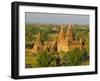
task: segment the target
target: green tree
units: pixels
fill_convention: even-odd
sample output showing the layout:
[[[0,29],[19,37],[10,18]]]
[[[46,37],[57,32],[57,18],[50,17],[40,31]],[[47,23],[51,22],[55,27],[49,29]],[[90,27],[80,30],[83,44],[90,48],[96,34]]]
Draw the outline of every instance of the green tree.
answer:
[[[80,65],[82,62],[82,55],[83,55],[81,51],[79,49],[75,49],[69,52],[64,55],[63,59],[64,63],[63,61],[64,65],[69,66]]]
[[[37,62],[40,67],[48,67],[52,61],[53,60],[52,55],[47,52],[42,52],[38,54],[37,57]]]

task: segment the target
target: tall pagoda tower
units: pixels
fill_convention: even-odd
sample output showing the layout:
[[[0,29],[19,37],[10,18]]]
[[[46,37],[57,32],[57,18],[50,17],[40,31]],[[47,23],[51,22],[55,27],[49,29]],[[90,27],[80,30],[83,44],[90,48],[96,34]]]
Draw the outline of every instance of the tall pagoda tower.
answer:
[[[71,25],[68,25],[67,31],[66,34],[65,40],[72,41],[74,39],[73,34],[72,28]]]
[[[35,40],[33,48],[32,48],[34,53],[36,53],[42,50],[43,48],[43,44],[42,44],[40,32],[39,31],[36,37],[36,40]]]
[[[58,52],[64,51],[65,52],[69,51],[68,50],[68,46],[66,41],[65,40],[64,31],[63,30],[63,26],[61,26],[60,33],[58,34],[57,47]]]

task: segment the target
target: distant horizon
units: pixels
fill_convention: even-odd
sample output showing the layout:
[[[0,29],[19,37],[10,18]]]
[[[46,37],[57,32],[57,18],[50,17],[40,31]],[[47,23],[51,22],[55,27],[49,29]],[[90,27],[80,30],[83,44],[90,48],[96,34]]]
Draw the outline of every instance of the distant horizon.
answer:
[[[41,24],[46,25],[90,25],[88,24],[54,24],[50,23],[52,24],[48,23],[24,23],[27,24],[31,24],[29,25],[36,24],[43,25]]]
[[[89,15],[80,15],[76,14],[78,15],[74,14],[60,14],[46,13],[39,13],[29,12],[25,12],[25,24],[60,24],[58,25],[63,24],[63,25],[68,24],[76,24],[89,25]]]

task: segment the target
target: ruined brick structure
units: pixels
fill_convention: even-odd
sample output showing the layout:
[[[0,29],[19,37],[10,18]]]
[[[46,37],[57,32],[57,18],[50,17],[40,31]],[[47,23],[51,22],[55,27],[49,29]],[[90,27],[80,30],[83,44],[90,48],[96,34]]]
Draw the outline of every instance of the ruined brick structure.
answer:
[[[49,51],[53,51],[62,52],[60,51],[67,52],[71,50],[71,49],[78,48],[81,50],[85,47],[85,43],[80,37],[80,40],[78,40],[73,36],[73,32],[72,27],[71,25],[68,25],[67,31],[65,34],[63,30],[64,29],[62,25],[60,31],[58,34],[57,38],[55,40],[51,41],[46,41],[42,42],[41,40],[41,36],[40,32],[38,33],[36,39],[34,43],[34,45],[32,49],[32,50],[34,53],[38,53],[39,51],[43,51],[48,50]]]

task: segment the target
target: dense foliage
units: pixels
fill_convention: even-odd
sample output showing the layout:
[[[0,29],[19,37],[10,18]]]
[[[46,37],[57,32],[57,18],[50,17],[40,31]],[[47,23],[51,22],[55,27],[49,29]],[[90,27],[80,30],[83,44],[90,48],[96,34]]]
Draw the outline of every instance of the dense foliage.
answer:
[[[32,67],[34,66],[34,62],[35,60],[35,67],[41,67],[56,66],[71,66],[84,65],[82,64],[86,65],[89,59],[88,53],[87,52],[83,52],[78,49],[75,49],[67,53],[65,52],[60,53],[54,52],[51,53],[46,51],[44,52],[38,53],[38,54],[34,56],[30,56],[29,58],[33,60],[30,61],[33,61],[33,64],[32,62],[29,64],[27,65],[26,63],[26,67],[27,66],[31,65],[29,66]]]

